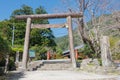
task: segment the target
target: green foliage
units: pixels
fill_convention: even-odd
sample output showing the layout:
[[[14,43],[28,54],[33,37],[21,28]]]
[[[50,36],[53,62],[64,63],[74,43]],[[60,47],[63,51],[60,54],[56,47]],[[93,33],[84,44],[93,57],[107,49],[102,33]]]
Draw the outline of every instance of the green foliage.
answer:
[[[23,45],[24,43],[25,31],[25,23],[21,22],[20,23],[16,23],[14,24],[15,28],[15,33],[14,31],[15,36],[14,34],[15,40],[14,41],[14,45]]]
[[[15,68],[15,61],[14,57],[16,56],[10,56],[8,67],[8,70],[15,70],[16,66]]]
[[[54,58],[57,59],[63,59],[63,55],[62,52],[63,52],[61,48],[58,46],[56,46],[55,50],[55,54],[53,56],[53,60]]]
[[[14,23],[13,27],[14,25],[15,28],[15,39],[14,44],[17,45],[23,45],[24,43],[25,31],[26,27],[25,29],[26,21],[22,20],[17,21],[17,20],[14,19],[14,16],[19,15],[26,15],[33,14],[33,9],[30,7],[26,5],[22,5],[22,8],[14,10],[12,13],[10,20],[11,23]]]
[[[110,46],[112,54],[112,58],[115,60],[120,60],[120,38],[119,37],[115,37],[111,36],[110,39]]]
[[[29,6],[26,5],[22,5],[22,7],[13,11],[9,20],[6,20],[0,21],[0,65],[4,65],[5,58],[4,58],[6,54],[6,53],[10,53],[9,70],[11,70],[15,69],[15,63],[14,65],[15,59],[15,55],[16,51],[19,51],[21,53],[23,52],[23,48],[25,36],[26,26],[25,28],[26,24],[26,20],[17,20],[13,17],[17,15],[22,15],[39,14],[43,14],[47,13],[44,8],[40,6],[41,7],[39,7],[34,10]],[[55,37],[53,36],[52,31],[51,29],[33,29],[31,30],[30,43],[30,49],[32,49],[36,51],[36,60],[42,59],[46,59],[46,54],[44,53],[46,53],[48,49],[47,48],[51,49],[55,49],[56,44],[54,40]],[[48,20],[46,19],[39,19],[37,20],[32,20],[32,23],[37,24],[49,24]],[[12,46],[12,51],[10,47],[11,47],[12,34],[13,26],[15,27],[14,34],[15,34],[14,37],[14,46]]]
[[[0,24],[0,36],[4,39],[10,44],[11,42],[11,36],[12,32],[11,31],[12,23],[9,22],[11,21],[6,20],[5,21],[1,21]]]
[[[102,66],[102,62],[101,58],[98,59],[100,66]]]
[[[0,36],[0,68],[1,66],[4,67],[5,65],[5,59],[6,55],[10,53],[10,48],[6,40],[1,37],[1,34]],[[0,71],[0,75],[2,72],[4,71]],[[4,70],[4,69],[3,68],[3,70]]]
[[[26,5],[23,5],[22,8],[18,9],[13,11],[11,21],[12,23],[13,21],[16,28],[15,29],[15,45],[23,45],[24,41],[25,33],[25,24],[27,24],[23,21],[15,21],[14,16],[17,15],[22,15],[37,14],[43,14],[47,13],[43,7],[41,7],[41,6],[35,9],[35,13],[32,8]],[[30,47],[32,47],[36,45],[45,47],[54,47],[56,45],[53,39],[54,39],[54,37],[52,33],[51,29],[33,29],[31,30],[30,41]],[[33,20],[32,23],[37,24],[47,24],[49,23],[47,19],[39,19],[37,20]]]
[[[57,45],[57,50],[59,48],[63,51],[68,50],[69,41],[68,40],[68,36],[62,36],[64,37],[59,37],[55,39],[55,41]]]
[[[16,46],[12,47],[12,51],[15,52],[20,51],[18,52],[23,52],[23,45],[14,45]]]
[[[25,32],[26,28],[25,29],[26,23],[26,21],[24,20],[19,20],[19,21],[14,19],[14,16],[19,15],[23,15],[38,14],[45,14],[47,13],[43,7],[41,6],[37,8],[34,10],[29,6],[25,5],[21,5],[23,6],[19,9],[14,10],[12,13],[11,17],[9,21],[12,23],[14,23],[15,29],[15,34],[14,47],[12,49],[13,51],[17,51],[22,52],[23,50],[24,40],[25,36]],[[56,45],[55,40],[54,42],[54,37],[52,33],[51,29],[31,29],[30,38],[30,49],[32,49],[36,51],[36,59],[40,59],[45,58],[45,54],[42,53],[44,53],[48,50],[45,49],[45,47],[51,47],[51,49],[54,49]],[[38,19],[36,20],[32,20],[32,23],[37,24],[49,24],[48,20],[46,19]]]
[[[5,39],[4,41],[3,37],[2,39],[0,35],[0,53],[2,54],[3,53],[7,53],[9,51],[9,47],[6,41]]]
[[[3,64],[5,63],[3,63],[6,55],[7,54],[10,52],[10,48],[6,40],[4,39],[0,36],[0,62],[1,66]]]
[[[84,54],[86,54],[86,55],[91,53],[92,51],[90,48],[88,44],[86,44],[84,48]]]
[[[69,39],[68,35],[66,35],[64,36],[55,38],[55,42],[56,42],[58,48],[60,48],[60,50],[65,51],[69,49]],[[82,43],[80,38],[78,34],[77,28],[76,27],[73,31],[73,35],[74,43],[74,47],[82,45],[80,44]]]
[[[34,29],[31,31],[30,44],[32,46],[39,45],[47,47],[45,46],[50,47],[51,47],[56,45],[53,39],[54,39],[54,36],[52,35],[52,31],[48,29],[41,29],[43,30],[39,29]]]
[[[89,45],[87,44],[85,44],[83,48],[78,49],[79,55],[78,60],[81,60],[87,58],[95,58],[96,56],[94,52],[93,54],[93,52]]]
[[[10,32],[11,28],[10,30],[11,24],[8,20],[4,20],[6,21],[1,21],[0,24],[0,68],[1,66],[4,67],[5,65],[5,59],[6,55],[10,53],[11,49],[10,47],[11,37],[10,38],[11,34],[11,30]],[[0,71],[1,74],[3,72],[1,71]],[[4,69],[3,68],[3,70],[4,70]]]
[[[63,59],[64,58],[62,54],[53,54],[51,57],[51,59]]]
[[[60,47],[56,47],[56,54],[62,54],[62,51]]]
[[[43,7],[41,6],[37,8],[36,7],[35,12],[37,14],[47,14],[47,13]]]
[[[22,4],[22,8],[14,10],[12,14],[11,13],[11,17],[14,17],[16,15],[26,15],[33,14],[33,9],[30,7],[24,4],[23,6]]]
[[[109,42],[110,40],[110,46],[111,48],[115,46],[115,45],[120,39],[120,38],[116,37],[112,37],[111,35]]]
[[[120,52],[116,53],[118,52],[112,54],[113,61],[114,60],[120,60]]]

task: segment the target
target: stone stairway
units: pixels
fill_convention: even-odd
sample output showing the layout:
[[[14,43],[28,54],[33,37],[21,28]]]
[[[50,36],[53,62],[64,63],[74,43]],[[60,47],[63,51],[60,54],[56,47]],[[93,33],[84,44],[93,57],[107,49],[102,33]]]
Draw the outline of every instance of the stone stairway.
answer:
[[[41,66],[42,64],[43,66],[43,62],[40,60],[36,61],[33,61],[29,63],[27,69],[28,71],[32,71],[37,70],[37,68]]]
[[[72,66],[71,61],[70,59],[59,59],[55,60],[44,60],[36,61],[29,63],[28,67],[28,71],[41,70],[66,70],[71,69]]]

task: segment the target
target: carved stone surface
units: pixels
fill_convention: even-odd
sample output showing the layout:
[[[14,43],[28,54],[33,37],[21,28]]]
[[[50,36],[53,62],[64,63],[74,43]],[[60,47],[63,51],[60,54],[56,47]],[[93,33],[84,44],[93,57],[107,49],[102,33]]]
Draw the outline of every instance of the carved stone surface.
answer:
[[[111,56],[110,46],[109,37],[107,36],[102,36],[101,39],[101,56],[102,62],[102,66],[108,68],[109,67],[113,67],[113,64]]]

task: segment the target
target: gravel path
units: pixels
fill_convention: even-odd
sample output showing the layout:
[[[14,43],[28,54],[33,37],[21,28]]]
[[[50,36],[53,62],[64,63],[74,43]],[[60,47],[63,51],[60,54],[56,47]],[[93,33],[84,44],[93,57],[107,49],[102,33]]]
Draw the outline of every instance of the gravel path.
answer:
[[[84,72],[70,71],[33,71],[29,72],[20,73],[16,72],[12,72],[12,73],[9,78],[8,80],[120,80],[115,77],[117,76],[104,75],[100,75],[89,73]]]

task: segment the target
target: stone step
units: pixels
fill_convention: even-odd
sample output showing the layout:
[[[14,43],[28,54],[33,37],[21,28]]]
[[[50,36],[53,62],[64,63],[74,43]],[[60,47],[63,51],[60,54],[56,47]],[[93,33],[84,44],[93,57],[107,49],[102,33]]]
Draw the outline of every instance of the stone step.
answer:
[[[64,60],[66,59],[61,59],[57,60],[44,60],[36,61],[29,63],[28,67],[29,65],[28,70],[28,71],[39,70],[66,70],[72,67],[71,62],[71,60],[69,59]]]
[[[50,60],[52,61],[47,61],[43,62],[43,65],[39,67],[41,68],[36,69],[39,70],[66,70],[72,67],[71,62],[70,60],[58,60],[54,61],[56,60]]]
[[[71,63],[67,64],[69,63],[56,63],[52,64],[54,63],[50,64],[51,63],[47,64],[49,63],[45,64],[36,70],[65,70],[71,67],[72,67]]]
[[[37,70],[37,68],[39,68],[42,64],[42,62],[40,61],[34,61],[30,63],[29,62],[27,70],[30,71]]]

